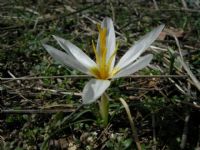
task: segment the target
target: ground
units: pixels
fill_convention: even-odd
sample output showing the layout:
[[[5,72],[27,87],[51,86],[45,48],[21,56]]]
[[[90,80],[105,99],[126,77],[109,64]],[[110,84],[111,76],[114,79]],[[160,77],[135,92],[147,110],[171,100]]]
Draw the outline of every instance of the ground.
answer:
[[[75,1],[55,0],[46,1],[42,0],[33,1],[13,0],[0,2],[0,9],[0,84],[0,143],[5,150],[14,150],[62,149],[77,150],[82,149],[123,150],[136,149],[135,143],[125,109],[119,100],[121,96],[129,106],[135,124],[142,149],[174,150],[180,149],[191,150],[200,148],[200,105],[198,85],[194,81],[180,62],[180,56],[183,55],[183,60],[195,77],[199,80],[200,72],[200,7],[197,0],[180,0],[176,2],[169,0],[154,0],[150,1],[138,0],[108,0],[104,1],[84,0]],[[46,43],[61,49],[52,37],[53,34],[69,40],[78,46],[93,58],[92,40],[96,42],[98,34],[97,26],[106,16],[111,17],[114,22],[119,48],[117,55],[117,61],[123,55],[134,42],[160,24],[165,24],[165,28],[159,37],[145,53],[152,53],[154,57],[151,65],[128,77],[114,80],[107,92],[110,98],[109,123],[106,127],[102,127],[97,103],[85,106],[78,109],[81,104],[81,91],[90,77],[84,76],[79,72],[65,67],[53,60],[43,47],[41,43]]]

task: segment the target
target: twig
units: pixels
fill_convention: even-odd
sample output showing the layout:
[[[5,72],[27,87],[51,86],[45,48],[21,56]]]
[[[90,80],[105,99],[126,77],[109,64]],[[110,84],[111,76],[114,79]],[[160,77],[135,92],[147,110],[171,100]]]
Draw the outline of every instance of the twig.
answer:
[[[12,7],[12,8],[20,10],[23,10],[24,12],[24,10],[31,13],[35,15],[40,15],[38,11],[37,13],[37,11],[30,8],[29,8],[22,6],[16,6]],[[11,7],[9,8],[8,6],[8,9],[11,9]]]
[[[109,130],[112,126],[112,124],[110,122],[103,130],[95,141],[93,142],[94,144],[98,142],[96,141],[99,141],[106,133],[106,132],[110,131]]]
[[[181,50],[179,42],[176,36],[172,34],[172,36],[173,36],[175,40],[179,51],[180,57],[180,59],[179,59],[183,67],[188,74],[190,78],[191,78],[195,86],[196,86],[199,91],[200,91],[200,83],[193,73],[191,71],[184,61],[184,60]]]
[[[1,150],[5,150],[5,141],[4,137],[0,135],[0,148]]]
[[[137,130],[133,121],[129,107],[125,100],[122,98],[119,99],[123,105],[125,109],[130,123],[133,137],[134,139],[138,150],[142,150],[138,136],[137,131]]]
[[[154,5],[156,10],[159,10],[159,8],[157,4],[156,0],[153,0]]]
[[[198,139],[197,141],[198,141],[196,145],[196,146],[195,150],[200,150],[200,125],[198,125],[198,130],[199,134]]]
[[[8,73],[14,80],[16,78],[14,74],[12,74],[8,69]],[[17,83],[20,84],[20,82],[21,81],[17,80]]]
[[[86,75],[66,75],[64,76],[46,76],[32,77],[26,77],[12,78],[0,78],[0,80],[4,81],[9,80],[33,80],[44,79],[48,79],[63,78],[78,78],[82,79],[86,78],[86,79],[92,76]]]
[[[47,76],[31,77],[27,77],[11,78],[0,78],[1,81],[14,80],[31,80],[46,79],[64,78],[72,78],[87,79],[92,77],[93,76],[85,75],[67,75],[63,76]],[[186,78],[190,76],[188,75],[128,75],[130,76],[121,77],[124,78]],[[196,76],[200,77],[200,76],[198,73]]]
[[[146,10],[154,12],[162,12],[162,13],[167,11],[170,12],[179,12],[177,11],[182,12],[197,13],[200,13],[200,10],[198,9],[191,9],[187,8],[189,9],[181,8],[167,9],[160,9],[158,10],[150,8],[144,7],[146,8],[137,8],[138,11]]]
[[[193,73],[191,71],[189,68],[181,58],[180,61],[182,65],[186,71],[189,75],[191,79],[192,80],[194,85],[196,86],[199,91],[200,91],[200,83]]]
[[[176,88],[183,94],[187,93],[186,92],[181,86],[182,85],[177,84],[175,81],[170,78],[169,77],[169,81],[171,81],[174,85],[175,83]]]
[[[156,143],[157,145],[156,136],[155,125],[156,127],[155,120],[155,114],[156,113],[152,112],[152,121],[153,135],[153,143],[152,150],[156,150]]]
[[[1,111],[0,109],[0,114],[51,114],[60,112],[67,113],[72,113],[76,110],[74,109],[28,109],[22,110],[6,109],[2,109]]]
[[[112,3],[112,0],[109,0],[109,2],[112,14],[112,19],[114,23],[115,21],[115,10]]]
[[[69,115],[71,116],[69,118],[76,112],[82,108],[82,104],[80,108],[78,107],[76,110],[72,108],[58,109],[23,109],[19,110],[11,109],[0,109],[0,114],[51,114],[60,112],[67,113],[74,113]],[[198,105],[187,102],[177,101],[178,102],[182,104],[184,104],[190,106],[195,109],[200,109],[200,106]]]
[[[180,100],[176,101],[176,102],[186,105],[190,106],[195,109],[200,110],[200,105],[194,104],[193,102],[193,104],[188,102],[184,102]]]
[[[187,4],[185,1],[186,0],[181,0],[182,4],[185,10],[186,9],[187,10],[188,9]]]
[[[25,96],[20,93],[22,92],[20,92],[16,89],[13,90],[19,95],[19,96],[25,100],[28,100],[29,101]],[[14,74],[12,74],[9,70],[8,73],[14,80],[16,78]],[[21,81],[19,80],[17,80],[17,82],[20,86],[21,85]]]
[[[82,94],[77,92],[68,92],[51,89],[49,89],[38,87],[34,87],[36,88],[30,88],[32,89],[42,91],[46,91],[51,92],[55,94],[59,94],[68,95],[81,96],[82,96]]]
[[[185,147],[186,142],[187,138],[188,130],[188,124],[190,116],[191,115],[187,115],[185,118],[185,122],[182,136],[180,147],[182,149],[186,148]]]

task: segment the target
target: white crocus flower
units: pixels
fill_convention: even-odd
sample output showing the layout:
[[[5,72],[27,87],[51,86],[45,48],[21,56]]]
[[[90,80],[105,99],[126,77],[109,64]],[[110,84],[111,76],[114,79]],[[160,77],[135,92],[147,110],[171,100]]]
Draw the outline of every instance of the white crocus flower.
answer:
[[[129,49],[119,61],[115,66],[115,58],[117,50],[116,43],[115,33],[113,23],[110,18],[105,18],[101,24],[101,26],[98,26],[99,34],[98,40],[97,42],[97,46],[95,47],[94,43],[92,43],[94,52],[95,53],[96,61],[94,61],[86,54],[80,49],[69,41],[59,37],[53,36],[59,44],[65,51],[65,52],[60,51],[53,47],[45,44],[43,45],[48,52],[54,59],[67,66],[89,75],[92,75],[94,78],[89,81],[84,87],[83,92],[82,98],[84,104],[88,104],[93,102],[97,100],[105,91],[110,85],[110,79],[117,78],[129,75],[145,67],[149,64],[152,59],[152,54],[145,55],[139,58],[139,57],[157,38],[164,27],[164,25],[159,26],[152,31],[147,34],[138,41]]]

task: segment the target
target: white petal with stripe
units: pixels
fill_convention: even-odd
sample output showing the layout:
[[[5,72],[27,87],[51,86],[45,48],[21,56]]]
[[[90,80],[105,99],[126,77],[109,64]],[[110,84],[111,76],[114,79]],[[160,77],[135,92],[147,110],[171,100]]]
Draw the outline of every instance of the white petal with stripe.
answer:
[[[86,74],[89,74],[90,75],[89,71],[87,67],[88,66],[85,66],[77,61],[74,57],[55,48],[49,45],[45,44],[43,44],[44,47],[47,51],[54,59],[62,64],[72,68],[75,69],[76,69]]]
[[[117,67],[121,68],[122,69],[130,64],[140,56],[152,43],[153,42],[154,42],[159,35],[162,30],[163,30],[164,26],[165,25],[161,25],[159,26],[152,31],[148,33],[144,36],[138,41],[128,50],[120,60],[116,66]]]
[[[110,81],[108,80],[92,79],[85,85],[85,86],[83,90],[83,96],[82,94],[83,104],[89,104],[96,101],[105,91],[110,85]]]
[[[107,50],[106,59],[107,63],[110,57],[111,57],[114,52],[116,48],[116,41],[114,27],[113,22],[111,18],[106,17],[101,24],[101,28],[106,28],[106,44]],[[100,44],[99,46],[100,42],[99,44],[99,39],[98,37],[97,47],[97,51],[99,55],[100,53],[100,46],[99,48]],[[113,68],[115,60],[115,58],[114,58],[112,63],[111,65],[111,69]]]
[[[96,63],[87,55],[80,49],[76,46],[70,42],[69,41],[57,36],[53,36],[61,47],[70,55],[74,57],[77,61],[85,66],[85,67],[90,68],[96,66]]]
[[[117,78],[127,76],[139,70],[144,68],[145,67],[149,64],[153,57],[153,55],[151,54],[147,55],[146,55],[140,58],[135,62],[131,64],[125,68],[124,68],[117,73],[113,78]]]

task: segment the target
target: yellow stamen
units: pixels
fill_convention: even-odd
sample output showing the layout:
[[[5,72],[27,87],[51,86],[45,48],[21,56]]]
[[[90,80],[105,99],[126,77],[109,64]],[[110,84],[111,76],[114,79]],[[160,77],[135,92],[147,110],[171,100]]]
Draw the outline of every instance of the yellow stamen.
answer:
[[[100,28],[99,30],[100,34],[99,33],[100,37],[99,38],[100,42],[99,40],[100,45],[99,46],[100,55],[101,61],[100,59],[99,66],[100,78],[108,78],[109,75],[108,72],[107,68],[108,70],[106,63],[106,56],[107,52],[106,43],[106,28]]]
[[[118,48],[118,43],[114,51],[108,60],[107,59],[107,54],[106,37],[107,29],[105,28],[101,28],[101,26],[99,25],[97,25],[99,32],[99,49],[98,51],[96,50],[94,42],[92,40],[92,45],[94,53],[95,53],[96,61],[97,66],[91,68],[90,71],[96,78],[101,79],[108,79],[115,75],[120,69],[119,68],[115,68],[112,70],[111,70],[112,68],[111,67],[113,60],[114,59]]]
[[[90,70],[90,71],[95,77],[100,79],[100,75],[99,70],[97,67],[92,67]]]
[[[100,23],[99,25],[98,23],[97,26],[98,31],[100,31],[101,27]]]
[[[101,58],[102,60],[101,59],[102,63],[105,63],[106,53],[107,53],[106,44],[106,29],[100,29],[99,33],[100,31],[100,52]]]
[[[99,64],[100,60],[98,59],[100,59],[97,52],[93,39],[92,41],[92,45],[93,49],[96,59],[96,63]]]
[[[112,77],[117,74],[120,70],[120,68],[119,67],[115,67],[112,71],[111,73],[111,77]]]
[[[115,49],[115,50],[110,57],[108,61],[108,66],[111,67],[111,65],[116,54],[118,49],[118,42]]]

